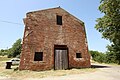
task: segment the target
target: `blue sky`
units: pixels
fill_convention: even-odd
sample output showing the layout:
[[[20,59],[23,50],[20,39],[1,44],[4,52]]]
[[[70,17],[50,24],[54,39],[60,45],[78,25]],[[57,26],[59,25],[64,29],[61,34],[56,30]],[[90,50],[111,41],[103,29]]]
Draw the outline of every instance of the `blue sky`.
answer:
[[[98,18],[103,16],[98,9],[98,7],[100,4],[100,0],[0,0],[0,34],[0,49],[6,49],[12,47],[12,44],[18,39],[23,37],[24,29],[23,19],[25,16],[27,12],[39,10],[50,8],[52,8],[60,6],[67,11],[78,18],[78,19],[82,20],[85,24],[87,35],[88,45],[90,50],[97,50],[103,52],[107,51],[106,50],[106,45],[109,44],[109,41],[106,40],[101,38],[101,34],[96,30],[95,29],[94,27],[96,23],[95,20]],[[10,22],[12,23],[9,23]]]

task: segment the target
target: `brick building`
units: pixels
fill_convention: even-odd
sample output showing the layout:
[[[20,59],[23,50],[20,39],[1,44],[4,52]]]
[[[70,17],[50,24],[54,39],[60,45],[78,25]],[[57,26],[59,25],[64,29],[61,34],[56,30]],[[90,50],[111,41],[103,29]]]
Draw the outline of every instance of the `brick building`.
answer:
[[[41,70],[56,69],[54,70],[61,69],[77,68],[86,67],[90,67],[90,57],[88,52],[88,48],[85,29],[84,23],[69,13],[63,9],[59,7],[55,8],[54,8],[37,11],[27,13],[25,20],[24,18],[25,28],[23,41],[22,48],[21,59],[19,67],[20,70]]]

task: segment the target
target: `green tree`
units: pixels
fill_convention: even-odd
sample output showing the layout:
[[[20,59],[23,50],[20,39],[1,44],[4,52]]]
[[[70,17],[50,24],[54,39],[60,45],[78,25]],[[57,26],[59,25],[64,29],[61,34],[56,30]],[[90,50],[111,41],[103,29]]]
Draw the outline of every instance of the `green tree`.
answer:
[[[101,6],[100,4],[99,9],[103,14],[104,12],[104,16],[101,18],[99,18],[95,21],[97,21],[97,23],[95,27],[101,34],[102,32],[102,37],[110,41],[111,43],[111,49],[108,49],[108,50],[110,54],[115,54],[113,55],[117,57],[113,57],[116,59],[114,59],[116,63],[120,64],[120,0],[101,0]],[[111,57],[111,55],[108,56]]]
[[[106,62],[109,63],[115,63],[119,64],[120,57],[119,52],[119,50],[116,51],[116,48],[114,48],[114,45],[109,46],[108,44],[107,49],[108,49],[106,53],[106,60],[107,58]]]
[[[91,55],[93,60],[101,63],[105,63],[106,61],[106,54],[105,54],[101,52],[91,50],[89,51]]]
[[[5,49],[6,50],[2,49],[1,48],[0,53],[1,56],[8,55],[8,51],[9,50]]]
[[[15,57],[19,55],[20,55],[21,51],[21,39],[19,39],[11,46],[13,47],[8,50],[9,55],[7,56],[9,57]]]

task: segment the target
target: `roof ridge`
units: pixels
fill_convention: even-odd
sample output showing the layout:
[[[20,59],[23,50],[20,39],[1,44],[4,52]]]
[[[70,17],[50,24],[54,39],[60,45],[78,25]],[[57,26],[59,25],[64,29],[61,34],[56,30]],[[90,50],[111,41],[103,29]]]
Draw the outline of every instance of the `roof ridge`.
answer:
[[[78,20],[76,21],[79,21],[84,27],[84,22],[79,19],[64,9],[59,6],[57,7],[51,8],[39,10],[33,11],[26,13],[28,14],[36,12],[39,12],[49,10],[57,9],[61,9],[68,13],[69,14],[76,19]]]

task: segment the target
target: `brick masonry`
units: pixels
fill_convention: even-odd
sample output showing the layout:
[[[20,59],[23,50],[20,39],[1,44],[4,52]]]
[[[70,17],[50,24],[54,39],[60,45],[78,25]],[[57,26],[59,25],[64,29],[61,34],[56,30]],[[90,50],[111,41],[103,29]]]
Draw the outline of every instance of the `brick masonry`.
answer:
[[[25,27],[23,42],[22,47],[21,59],[19,67],[20,70],[45,70],[54,69],[54,45],[67,45],[69,53],[68,54],[69,68],[75,68],[88,67],[92,66],[90,64],[90,56],[88,52],[88,48],[85,29],[84,23],[69,13],[63,9],[59,7],[55,8],[54,8],[43,10],[38,11],[30,12],[26,14],[26,18],[24,19]],[[34,56],[35,52],[43,52],[43,61],[34,61]],[[56,21],[56,15],[58,15],[62,16],[62,25],[57,25]],[[82,58],[76,58],[76,53],[80,53],[82,54]]]

